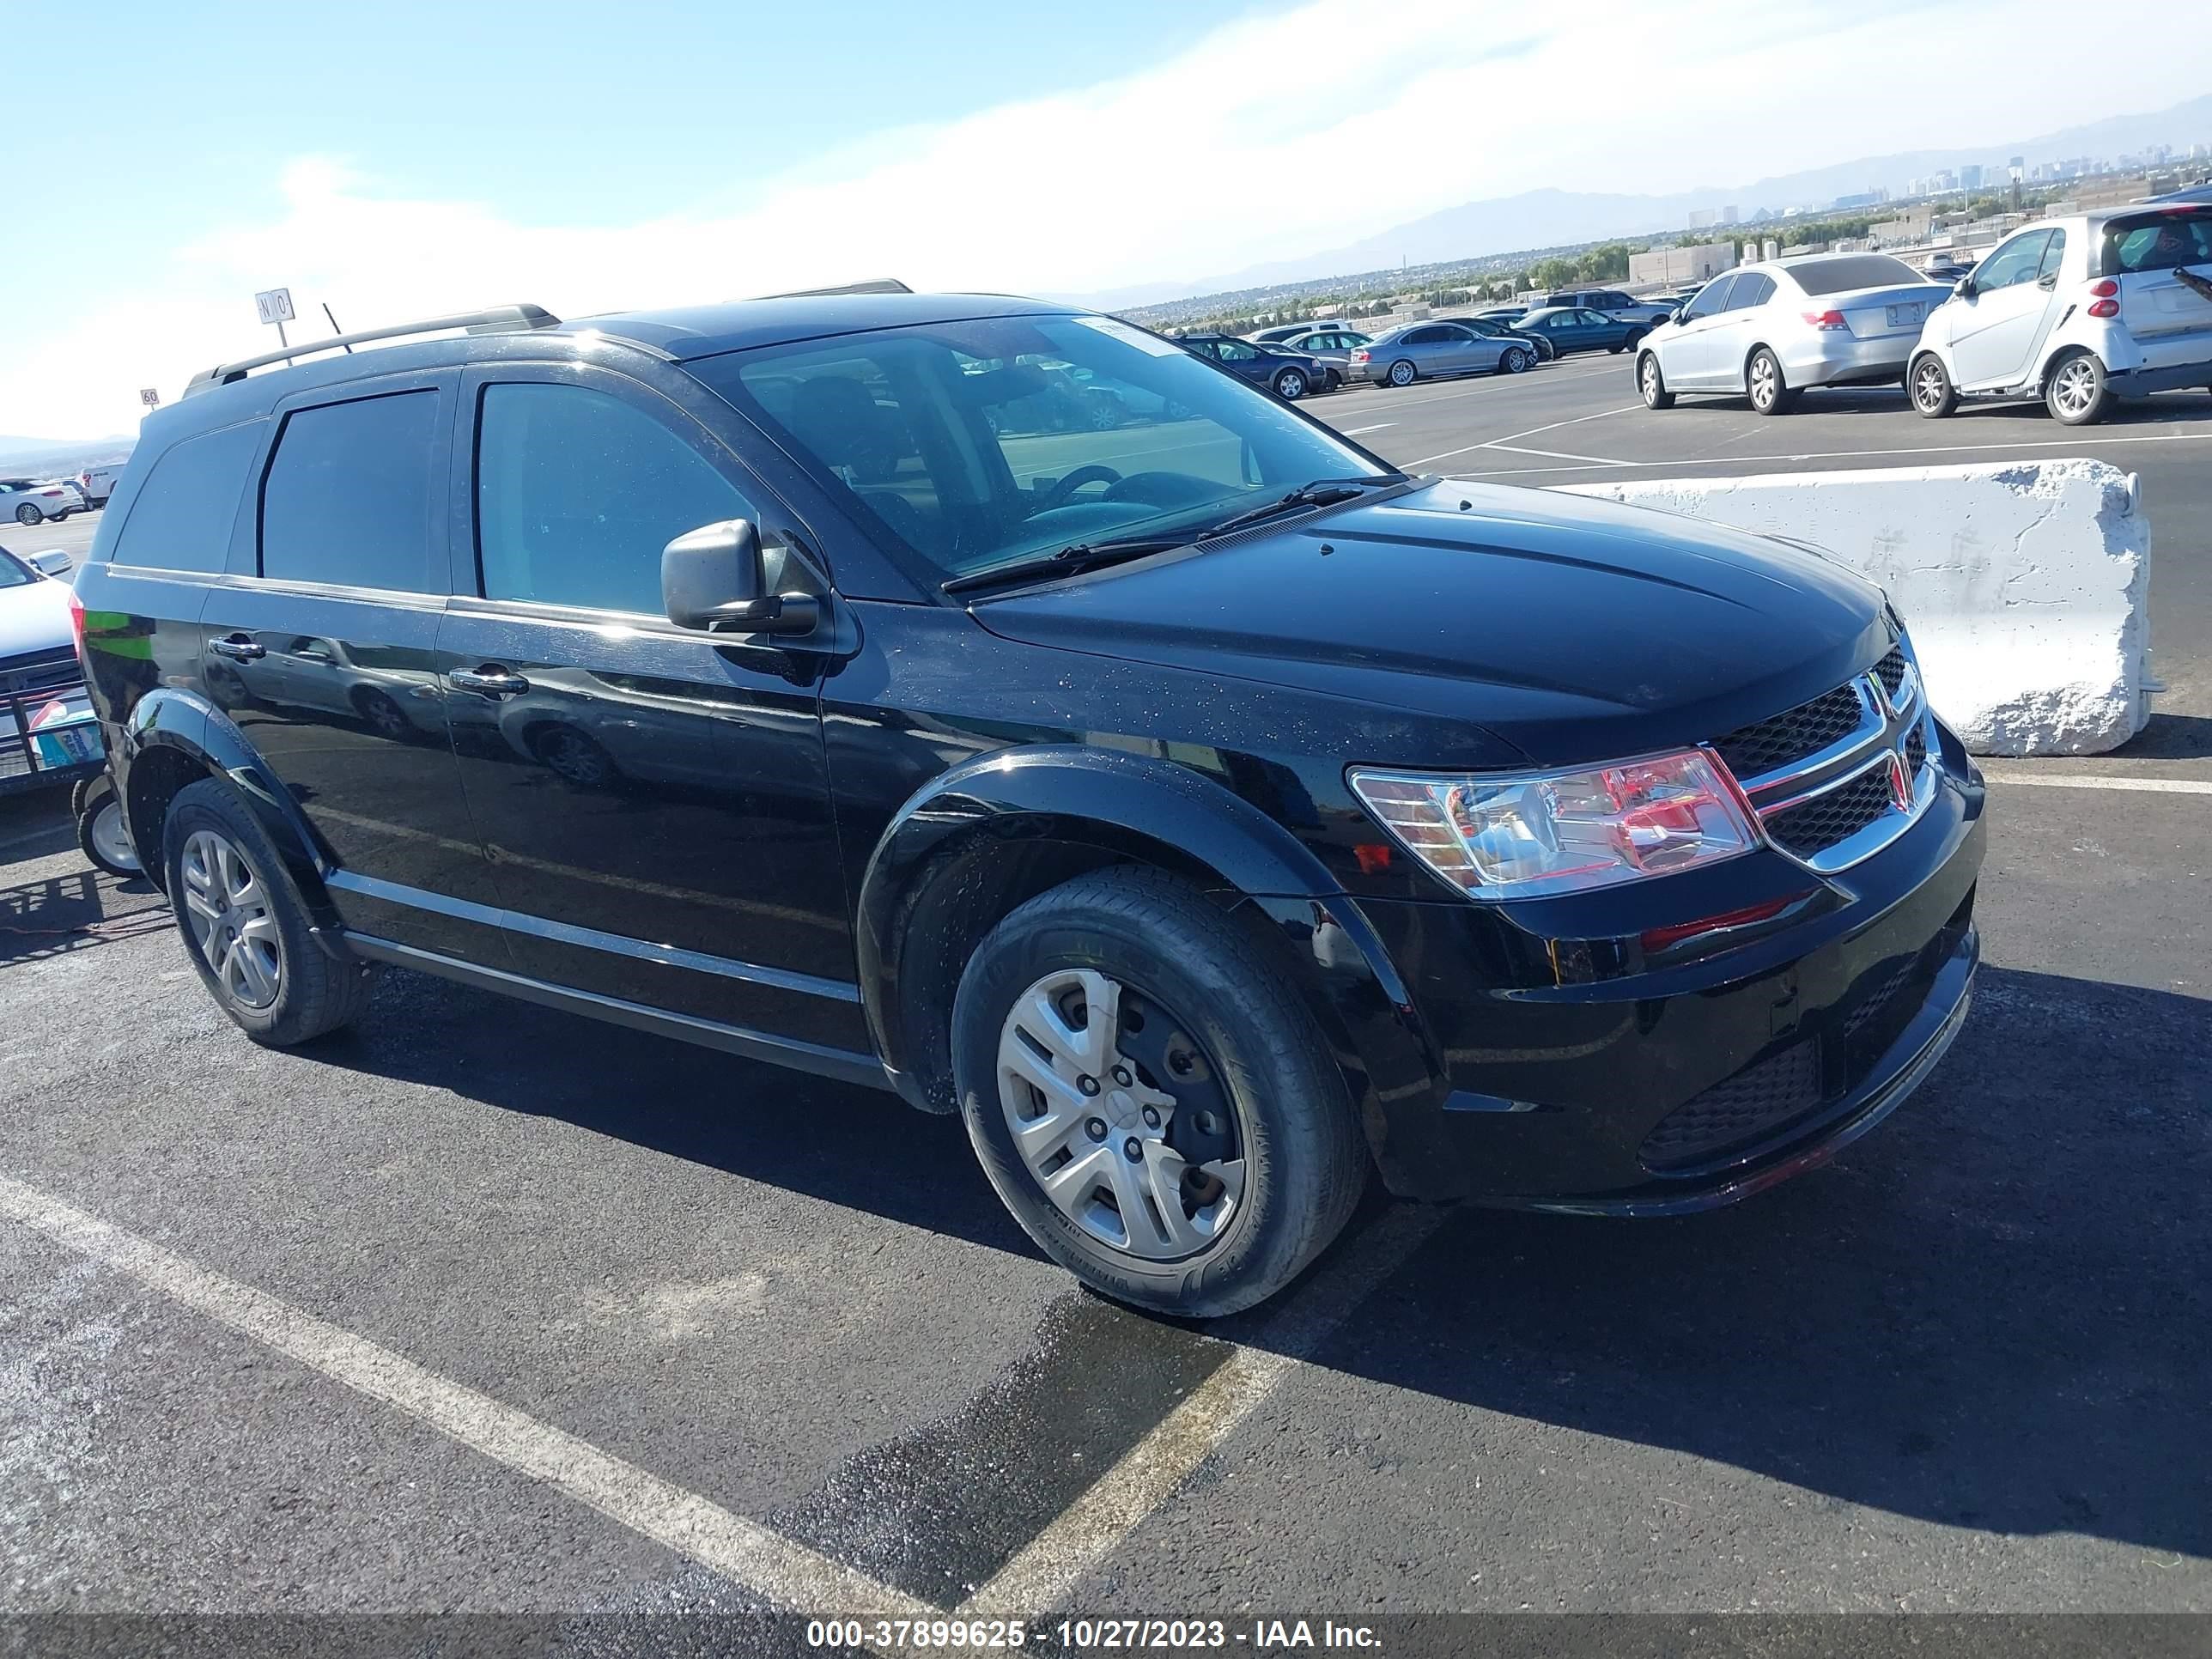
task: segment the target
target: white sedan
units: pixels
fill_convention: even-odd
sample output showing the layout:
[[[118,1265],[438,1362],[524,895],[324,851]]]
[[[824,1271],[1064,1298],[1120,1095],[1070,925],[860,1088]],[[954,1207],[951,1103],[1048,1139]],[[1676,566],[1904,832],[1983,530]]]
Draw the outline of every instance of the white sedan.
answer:
[[[1684,392],[1745,396],[1761,416],[1786,413],[1808,386],[1900,383],[1927,315],[1951,295],[1948,285],[1931,283],[1899,259],[1876,252],[1799,256],[1745,266],[1715,278],[1674,319],[1650,331],[1639,343],[1637,360],[1638,386],[1647,407],[1663,410]]]
[[[85,497],[77,485],[65,481],[20,478],[0,478],[0,513],[27,527],[49,520],[61,520],[73,514],[86,510]]]

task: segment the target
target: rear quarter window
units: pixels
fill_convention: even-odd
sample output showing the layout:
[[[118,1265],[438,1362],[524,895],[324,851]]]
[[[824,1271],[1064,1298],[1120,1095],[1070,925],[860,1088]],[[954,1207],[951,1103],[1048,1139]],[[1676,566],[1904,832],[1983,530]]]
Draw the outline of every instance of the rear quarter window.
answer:
[[[2101,274],[2122,275],[2212,263],[2212,209],[2201,213],[2165,213],[2126,217],[2106,222],[2102,237]]]
[[[246,492],[251,465],[266,430],[266,422],[258,420],[183,439],[161,453],[138,491],[109,558],[115,564],[214,574],[224,569],[237,514]]]
[[[428,483],[438,409],[437,392],[424,389],[297,410],[287,416],[262,489],[260,571],[267,578],[401,591],[429,591]]]

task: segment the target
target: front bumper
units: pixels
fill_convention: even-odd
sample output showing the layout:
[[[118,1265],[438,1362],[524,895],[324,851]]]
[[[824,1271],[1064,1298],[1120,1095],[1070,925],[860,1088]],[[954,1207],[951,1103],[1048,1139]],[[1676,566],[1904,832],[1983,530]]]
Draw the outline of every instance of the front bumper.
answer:
[[[1714,867],[1688,914],[1720,914],[1764,900],[1796,896],[1770,931],[1681,963],[1639,958],[1635,943],[1655,920],[1650,893],[1626,889],[1572,901],[1573,908],[1516,917],[1463,901],[1366,902],[1358,906],[1400,977],[1435,1065],[1427,1089],[1400,1084],[1369,1111],[1369,1133],[1389,1187],[1404,1195],[1596,1213],[1665,1214],[1730,1202],[1824,1160],[1893,1110],[1938,1061],[1966,1017],[1978,951],[1972,903],[1985,841],[1981,781],[1947,732],[1936,798],[1905,834],[1864,862],[1824,878],[1774,852]]]

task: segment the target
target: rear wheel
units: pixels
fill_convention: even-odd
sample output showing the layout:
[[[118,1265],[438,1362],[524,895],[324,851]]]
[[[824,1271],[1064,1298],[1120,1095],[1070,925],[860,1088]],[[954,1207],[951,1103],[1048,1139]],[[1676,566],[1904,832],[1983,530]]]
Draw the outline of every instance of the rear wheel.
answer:
[[[2114,400],[2102,362],[2092,353],[2082,349],[2063,358],[2051,371],[2045,389],[2045,403],[2051,416],[2062,424],[2078,426],[2097,423],[2108,414]]]
[[[1657,411],[1672,408],[1675,402],[1675,395],[1665,388],[1662,374],[1655,352],[1645,352],[1639,359],[1638,378],[1639,391],[1646,406]]]
[[[1399,360],[1392,364],[1388,372],[1389,384],[1401,388],[1411,386],[1418,377],[1418,372],[1413,363],[1406,360]]]
[[[1342,1229],[1364,1189],[1370,1167],[1344,1080],[1310,1013],[1260,947],[1198,890],[1155,870],[1116,868],[1079,878],[1027,902],[1002,920],[974,953],[959,985],[953,1015],[955,1070],[962,1109],[980,1160],[1003,1201],[1035,1242],[1096,1291],[1140,1308],[1184,1317],[1213,1317],[1254,1305],[1288,1284]]]
[[[1274,377],[1273,386],[1276,394],[1287,401],[1294,401],[1304,395],[1307,389],[1307,381],[1303,373],[1295,369],[1284,369]]]
[[[1753,352],[1747,368],[1747,385],[1753,410],[1764,416],[1785,414],[1796,404],[1800,392],[1788,386],[1778,357],[1768,349],[1762,347]]]
[[[1907,386],[1916,411],[1927,419],[1946,418],[1954,411],[1959,402],[1956,389],[1939,356],[1926,352],[1914,360],[1907,374]]]
[[[276,1048],[300,1044],[352,1023],[366,1010],[372,985],[367,965],[335,957],[312,937],[307,908],[266,832],[226,783],[211,778],[190,784],[174,798],[164,823],[162,840],[168,896],[194,969],[223,1011],[254,1041]]]

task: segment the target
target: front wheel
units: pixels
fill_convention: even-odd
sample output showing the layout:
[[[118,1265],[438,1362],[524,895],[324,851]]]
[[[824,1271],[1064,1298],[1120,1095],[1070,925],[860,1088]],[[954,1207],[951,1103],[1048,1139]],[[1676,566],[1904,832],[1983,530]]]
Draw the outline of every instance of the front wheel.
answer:
[[[1913,406],[1917,413],[1924,418],[1937,419],[1947,417],[1954,412],[1958,404],[1957,390],[1941,359],[1929,352],[1915,359],[1908,373],[1907,384]]]
[[[1392,363],[1388,372],[1388,380],[1392,386],[1401,388],[1412,386],[1417,378],[1418,372],[1413,363],[1405,359]]]
[[[1529,366],[1528,355],[1516,346],[1505,349],[1499,361],[1498,369],[1505,374],[1516,375],[1525,372]]]
[[[1042,1248],[1095,1291],[1142,1309],[1182,1317],[1215,1317],[1255,1305],[1287,1285],[1343,1229],[1370,1171],[1346,1083],[1310,1012],[1261,947],[1199,890],[1161,872],[1122,866],[1084,876],[1030,900],[1001,921],[972,956],[957,991],[952,1052],[961,1108],[983,1170],[1016,1219]]]
[[[15,516],[17,522],[27,527],[34,527],[44,521],[44,514],[34,503],[23,502],[15,510]]]
[[[1674,406],[1675,396],[1665,388],[1662,369],[1655,353],[1645,353],[1639,359],[1638,378],[1639,392],[1645,406],[1655,410],[1663,410]]]
[[[1306,378],[1300,371],[1286,368],[1277,374],[1273,382],[1273,388],[1278,396],[1287,401],[1295,401],[1304,395],[1307,388]]]
[[[2045,399],[2050,414],[2063,425],[2079,426],[2097,423],[2109,413],[2113,399],[2102,362],[2091,352],[2080,351],[2063,360],[2052,372],[2046,386]]]

